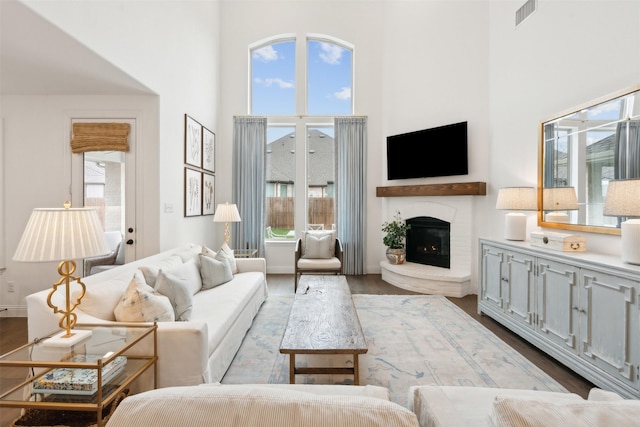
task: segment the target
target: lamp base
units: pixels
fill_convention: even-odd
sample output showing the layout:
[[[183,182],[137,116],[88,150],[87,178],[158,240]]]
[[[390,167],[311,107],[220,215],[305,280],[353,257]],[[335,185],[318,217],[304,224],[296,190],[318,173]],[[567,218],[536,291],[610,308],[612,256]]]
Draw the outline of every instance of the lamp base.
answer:
[[[631,264],[640,265],[640,219],[630,219],[621,223],[621,227],[622,257],[622,261]]]
[[[71,329],[71,335],[68,337],[66,331],[62,331],[59,333],[51,337],[45,341],[46,345],[54,346],[59,347],[69,347],[89,338],[92,334],[92,331],[88,330],[75,330]]]
[[[505,239],[510,240],[518,241],[522,241],[526,240],[526,234],[527,216],[522,213],[513,212],[505,215]]]

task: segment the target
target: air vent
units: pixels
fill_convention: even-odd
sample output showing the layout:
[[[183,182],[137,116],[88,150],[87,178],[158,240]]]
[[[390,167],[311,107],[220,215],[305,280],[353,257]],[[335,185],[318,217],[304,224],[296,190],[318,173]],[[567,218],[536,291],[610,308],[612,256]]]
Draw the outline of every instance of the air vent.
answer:
[[[537,0],[529,0],[516,11],[515,18],[515,23],[516,27],[524,21],[528,17],[536,11],[537,5]]]

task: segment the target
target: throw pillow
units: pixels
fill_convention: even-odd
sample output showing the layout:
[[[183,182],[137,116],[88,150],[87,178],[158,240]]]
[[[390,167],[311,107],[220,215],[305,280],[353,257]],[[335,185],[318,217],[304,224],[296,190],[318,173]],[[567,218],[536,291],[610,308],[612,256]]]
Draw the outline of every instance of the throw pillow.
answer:
[[[231,270],[233,274],[237,274],[239,272],[233,250],[229,248],[229,247],[225,241],[220,249],[218,253],[218,258],[223,257],[228,260]]]
[[[225,260],[220,260],[212,258],[203,254],[200,254],[200,272],[202,279],[202,289],[204,290],[213,288],[229,281],[233,279],[233,275],[229,263]]]
[[[203,245],[202,247],[201,254],[207,256],[211,258],[214,258],[218,252],[214,251],[206,246]]]
[[[192,298],[202,287],[201,277],[196,262],[192,259],[177,267],[167,270],[160,270],[156,281],[155,290],[169,298],[174,309],[175,315],[175,320],[185,321],[190,319],[193,303]]]
[[[168,257],[168,258],[153,265],[139,267],[139,269],[144,275],[145,280],[148,285],[154,287],[157,279],[158,274],[161,269],[169,269],[173,267],[181,265],[183,262],[181,257],[175,254]]]
[[[114,309],[119,302],[128,285],[126,280],[111,279],[95,285],[87,285],[85,294],[79,306],[82,311],[97,318],[111,321],[116,320],[114,316]],[[81,291],[77,290],[72,293],[73,301],[76,301]]]
[[[333,232],[306,232],[304,236],[305,239],[304,250],[302,258],[313,259],[329,259],[333,257],[335,252],[335,240]]]
[[[151,322],[174,321],[175,317],[171,303],[167,297],[159,294],[151,287],[144,282],[144,277],[141,272],[136,272],[120,301],[116,306],[114,310],[115,320],[123,322]]]

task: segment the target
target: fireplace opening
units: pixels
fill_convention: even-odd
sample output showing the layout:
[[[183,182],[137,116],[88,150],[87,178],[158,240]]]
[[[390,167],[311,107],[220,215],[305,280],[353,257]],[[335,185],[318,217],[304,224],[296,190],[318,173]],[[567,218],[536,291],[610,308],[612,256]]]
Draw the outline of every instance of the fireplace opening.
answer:
[[[441,267],[446,268],[450,268],[450,223],[436,218],[428,217],[416,217],[405,220],[412,227],[407,231],[406,244],[406,261],[411,262]]]

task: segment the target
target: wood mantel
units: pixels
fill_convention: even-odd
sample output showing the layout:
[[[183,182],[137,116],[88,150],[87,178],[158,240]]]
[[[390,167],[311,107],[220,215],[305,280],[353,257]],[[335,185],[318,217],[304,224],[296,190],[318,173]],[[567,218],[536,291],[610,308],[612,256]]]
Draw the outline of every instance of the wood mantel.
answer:
[[[417,185],[396,186],[376,187],[376,197],[404,197],[427,196],[450,196],[473,195],[486,195],[486,182],[467,182],[465,183],[453,183],[439,184]]]

